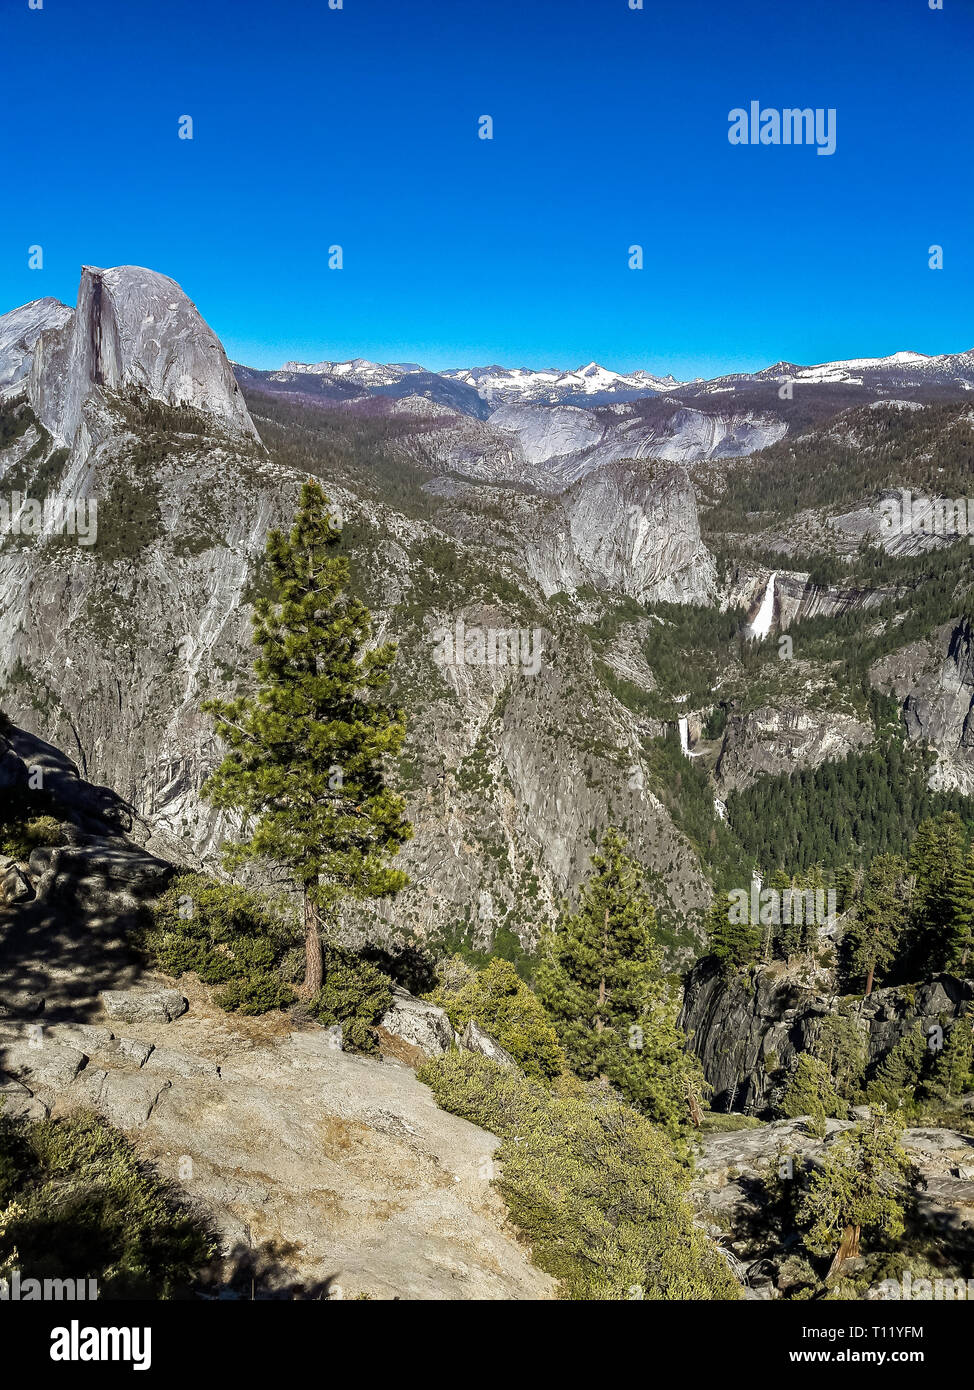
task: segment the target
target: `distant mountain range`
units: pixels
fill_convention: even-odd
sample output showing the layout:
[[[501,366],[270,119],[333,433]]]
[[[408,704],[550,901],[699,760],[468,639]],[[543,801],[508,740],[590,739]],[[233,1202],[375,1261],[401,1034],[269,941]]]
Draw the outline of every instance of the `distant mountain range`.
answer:
[[[506,405],[573,406],[590,409],[673,395],[693,400],[786,385],[861,389],[879,396],[905,392],[911,398],[974,391],[974,349],[963,353],[931,355],[902,350],[886,357],[849,359],[806,366],[781,361],[755,373],[737,373],[686,382],[642,370],[620,373],[593,362],[573,370],[512,368],[495,365],[432,372],[415,363],[378,364],[361,358],[345,362],[303,363],[291,360],[276,371],[261,371],[236,364],[237,378],[249,386],[333,403],[387,397],[394,399],[422,397],[475,418],[486,419],[495,410]]]

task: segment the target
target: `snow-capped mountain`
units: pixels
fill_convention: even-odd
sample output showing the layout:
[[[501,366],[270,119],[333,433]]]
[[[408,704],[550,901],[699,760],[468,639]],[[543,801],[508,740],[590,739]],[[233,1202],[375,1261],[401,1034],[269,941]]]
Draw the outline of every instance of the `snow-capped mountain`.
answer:
[[[594,362],[573,371],[563,371],[555,368],[539,370],[493,366],[469,369],[463,368],[444,371],[443,376],[464,382],[474,387],[483,400],[492,406],[517,402],[556,405],[565,404],[593,405],[612,400],[631,400],[674,390],[681,384],[671,376],[660,378],[642,370],[627,374],[614,372]]]
[[[974,350],[953,354],[926,355],[914,351],[902,350],[884,357],[867,357],[839,360],[804,366],[792,362],[780,361],[758,372],[731,374],[708,381],[693,382],[693,390],[709,394],[733,391],[755,383],[783,383],[789,381],[802,385],[860,387],[882,393],[891,390],[957,389],[965,391],[974,389]]]
[[[255,373],[239,368],[255,378],[259,375],[270,389],[286,389],[325,398],[350,401],[369,396],[422,397],[482,419],[506,405],[529,405],[550,408],[572,406],[593,409],[679,395],[685,400],[725,395],[788,382],[801,386],[871,391],[880,396],[890,392],[915,392],[920,396],[974,390],[974,349],[962,353],[931,355],[902,350],[883,357],[862,357],[805,365],[782,360],[756,372],[729,373],[716,378],[681,382],[671,375],[659,376],[644,370],[617,372],[594,361],[575,370],[514,368],[497,365],[453,368],[434,373],[415,363],[380,364],[359,358],[348,362],[286,363],[278,371]]]
[[[307,364],[295,361],[286,362],[278,372],[271,374],[272,379],[285,381],[296,375],[307,375],[316,376],[368,389],[395,384],[401,381],[404,376],[423,372],[424,368],[415,364],[379,364],[360,358],[345,362],[320,362],[316,364]]]

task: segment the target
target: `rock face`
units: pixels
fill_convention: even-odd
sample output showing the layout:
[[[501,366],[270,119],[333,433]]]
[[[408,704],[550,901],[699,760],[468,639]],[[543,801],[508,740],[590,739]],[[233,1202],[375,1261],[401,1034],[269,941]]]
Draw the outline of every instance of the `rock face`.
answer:
[[[166,276],[139,267],[125,266],[107,270],[83,266],[76,309],[68,320],[41,333],[34,347],[29,378],[29,399],[39,419],[59,443],[72,445],[81,424],[85,403],[95,389],[120,394],[135,390],[169,406],[187,406],[212,418],[229,431],[256,439],[257,435],[221,344],[178,285]]]
[[[815,767],[827,760],[836,760],[868,745],[874,736],[871,726],[853,716],[832,710],[815,710],[792,704],[784,704],[774,708],[765,706],[728,719],[716,771],[718,786],[722,795],[749,786],[761,776],[792,772],[800,767]]]
[[[604,587],[616,589],[643,602],[704,602],[713,597],[715,586],[715,565],[701,538],[694,492],[684,467],[645,472],[622,464],[605,468],[567,492],[562,501],[573,551],[585,573],[600,578]]]
[[[726,980],[711,958],[697,964],[687,978],[680,1023],[702,1065],[706,1081],[714,1088],[710,1103],[716,1111],[736,1110],[761,1115],[781,1092],[785,1076],[799,1053],[810,1050],[825,1017],[835,1012],[836,998],[798,984],[783,966],[760,969],[752,984],[737,977]],[[959,1016],[963,1003],[974,997],[974,983],[942,975],[910,992],[894,988],[877,989],[856,1007],[870,1065],[875,1063],[919,1023],[925,1028]]]
[[[974,793],[974,633],[968,618],[941,628],[928,639],[908,645],[872,666],[870,673],[871,684],[894,695],[901,703],[905,725],[910,738],[932,744],[939,755],[933,785]]]
[[[44,298],[30,303],[0,316],[0,398],[11,395],[22,389],[30,370],[34,347],[41,334],[46,331],[55,332],[61,329],[71,320],[72,312],[69,307],[51,298]]]
[[[774,572],[774,596],[771,631],[783,632],[808,619],[819,617],[837,617],[849,612],[876,608],[887,600],[895,597],[898,591],[890,586],[866,587],[814,584],[806,571],[778,571]],[[744,607],[751,617],[756,613],[766,592],[771,572],[758,566],[737,564],[720,593],[723,607]],[[769,541],[769,548],[773,548],[775,541]]]

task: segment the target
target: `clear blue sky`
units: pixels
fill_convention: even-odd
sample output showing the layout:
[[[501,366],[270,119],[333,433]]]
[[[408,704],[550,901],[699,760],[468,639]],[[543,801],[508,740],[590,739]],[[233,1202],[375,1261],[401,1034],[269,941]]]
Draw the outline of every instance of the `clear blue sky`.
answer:
[[[272,367],[289,358],[415,360],[432,367],[485,364],[575,366],[589,360],[691,376],[765,365],[779,357],[805,362],[899,350],[956,351],[974,346],[974,0],[946,0],[938,13],[924,0],[653,0],[637,13],[623,0],[348,0],[335,12],[322,0],[48,0],[35,12],[22,0],[0,0],[0,82],[6,114],[0,209],[0,309],[48,294],[74,303],[80,264],[145,264],[179,280],[237,361]],[[825,158],[808,148],[730,146],[728,111],[757,98],[765,106],[836,107],[837,153]],[[477,118],[489,113],[496,123],[493,142],[477,139]],[[27,246],[44,245],[45,269],[27,270]],[[945,270],[927,269],[929,244],[944,245]],[[345,269],[327,270],[327,246],[343,245]],[[630,243],[645,248],[643,272],[626,268]],[[193,115],[194,141],[177,140],[177,119]]]

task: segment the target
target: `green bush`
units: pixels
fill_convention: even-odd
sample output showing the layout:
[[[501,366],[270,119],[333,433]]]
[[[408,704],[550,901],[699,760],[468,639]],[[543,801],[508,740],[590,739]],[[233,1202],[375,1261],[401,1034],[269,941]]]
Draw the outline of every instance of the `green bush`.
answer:
[[[222,883],[199,874],[187,874],[175,879],[153,908],[152,924],[145,935],[145,945],[161,969],[176,977],[193,970],[204,983],[223,986],[214,996],[216,1004],[229,1011],[257,1014],[292,1003],[296,995],[282,968],[296,936],[296,925],[286,906],[232,883]]]
[[[552,1024],[536,996],[520,978],[512,963],[496,958],[486,969],[471,976],[453,995],[436,991],[429,997],[445,1009],[454,1028],[462,1032],[471,1018],[512,1056],[527,1076],[542,1080],[552,1078],[565,1069],[565,1059]]]
[[[61,824],[50,814],[32,817],[17,816],[0,825],[0,853],[17,860],[28,860],[34,849],[43,846],[57,846],[63,839]]]
[[[348,950],[328,944],[324,950],[323,988],[309,1001],[308,1009],[317,1020],[327,1026],[342,1025],[344,1050],[375,1053],[378,1049],[378,1039],[373,1026],[387,1011],[392,1003],[392,983],[377,967]]]
[[[429,1085],[440,1107],[502,1137],[514,1136],[525,1132],[539,1122],[549,1101],[549,1094],[542,1085],[499,1066],[482,1055],[455,1050],[422,1065],[417,1074],[419,1080]]]
[[[135,1154],[126,1137],[95,1116],[85,1113],[30,1123],[0,1120],[0,1269],[16,1267],[32,1278],[95,1278],[101,1299],[169,1298],[189,1290],[200,1270],[211,1261],[217,1246],[205,1222],[186,1205],[184,1199]]]
[[[718,1253],[694,1224],[687,1196],[690,1171],[673,1157],[665,1134],[597,1082],[559,1081],[555,1093],[476,1054],[453,1054],[430,1061],[418,1072],[444,1108],[500,1135],[501,1176],[494,1180],[522,1236],[531,1244],[534,1263],[559,1281],[561,1297],[574,1300],[715,1299],[739,1297],[739,1287]]]
[[[259,1015],[275,1009],[286,1008],[295,1001],[296,995],[294,990],[289,984],[269,974],[263,974],[232,980],[214,994],[214,1001],[227,1012],[238,1012],[245,1015]]]

